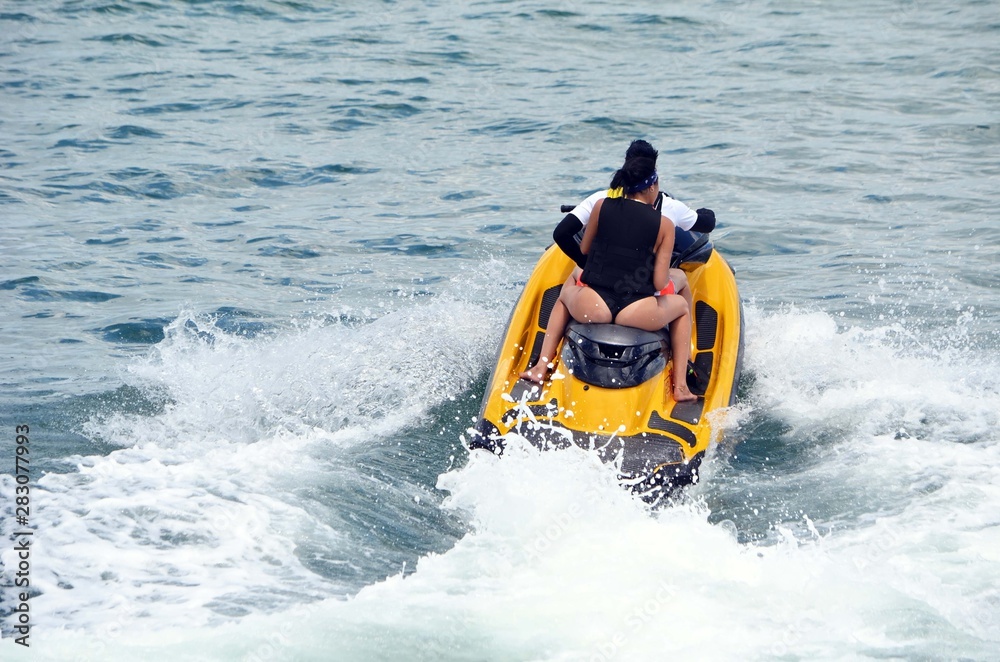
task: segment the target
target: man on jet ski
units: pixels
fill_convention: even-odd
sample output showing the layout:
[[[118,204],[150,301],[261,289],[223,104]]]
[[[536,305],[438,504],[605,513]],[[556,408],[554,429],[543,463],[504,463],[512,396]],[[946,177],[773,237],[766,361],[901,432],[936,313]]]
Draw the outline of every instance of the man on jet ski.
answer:
[[[588,223],[578,250],[584,268],[579,277],[573,275],[566,281],[550,315],[538,362],[519,377],[538,383],[543,382],[570,316],[584,323],[615,323],[651,331],[661,329],[669,323],[673,357],[672,390],[676,403],[698,399],[687,387],[686,375],[691,335],[690,304],[669,288],[669,268],[676,230],[673,221],[654,208],[656,202],[661,200],[654,159],[641,156],[627,159],[611,181],[612,188],[622,187],[625,197],[597,199],[588,216]],[[658,299],[653,295],[662,292]]]

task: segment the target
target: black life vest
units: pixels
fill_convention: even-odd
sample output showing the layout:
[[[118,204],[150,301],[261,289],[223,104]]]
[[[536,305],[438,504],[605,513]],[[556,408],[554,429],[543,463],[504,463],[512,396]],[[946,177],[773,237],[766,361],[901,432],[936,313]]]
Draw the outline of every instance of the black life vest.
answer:
[[[659,233],[661,214],[652,207],[643,203],[622,198],[605,198],[600,212],[596,234],[590,248],[581,280],[588,285],[608,288],[619,294],[635,294],[652,295],[655,291],[652,281],[656,241]]]

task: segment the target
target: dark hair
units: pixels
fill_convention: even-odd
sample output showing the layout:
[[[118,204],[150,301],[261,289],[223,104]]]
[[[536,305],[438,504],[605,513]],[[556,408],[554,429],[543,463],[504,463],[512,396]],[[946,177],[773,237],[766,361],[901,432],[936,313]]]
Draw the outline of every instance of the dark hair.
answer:
[[[611,188],[621,188],[625,186],[625,182],[621,180],[621,175],[630,161],[637,159],[642,159],[646,161],[650,161],[653,163],[651,170],[637,180],[640,182],[651,174],[653,170],[656,170],[656,157],[660,155],[649,143],[644,140],[640,139],[632,141],[625,153],[625,163],[614,175],[611,179]]]
[[[626,161],[633,158],[642,157],[652,159],[654,163],[654,168],[658,153],[649,142],[641,139],[636,139],[631,142],[626,152],[625,157]]]
[[[609,187],[613,189],[620,188],[627,190],[649,178],[656,170],[656,159],[640,156],[627,159],[621,168],[615,172]]]

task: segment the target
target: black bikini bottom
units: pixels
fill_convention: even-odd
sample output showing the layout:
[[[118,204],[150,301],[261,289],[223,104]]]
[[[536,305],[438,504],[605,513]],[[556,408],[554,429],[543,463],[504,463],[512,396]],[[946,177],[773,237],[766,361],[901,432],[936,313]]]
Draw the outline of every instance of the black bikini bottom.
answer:
[[[635,302],[651,296],[650,294],[632,292],[626,293],[617,293],[613,289],[599,286],[587,285],[599,295],[609,308],[612,316],[612,321],[614,321],[619,313],[629,305]]]

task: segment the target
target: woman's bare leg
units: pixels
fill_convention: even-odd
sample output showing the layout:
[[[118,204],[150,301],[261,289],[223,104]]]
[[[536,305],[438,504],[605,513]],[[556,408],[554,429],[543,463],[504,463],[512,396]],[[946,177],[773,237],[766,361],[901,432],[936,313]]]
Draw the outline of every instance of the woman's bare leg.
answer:
[[[690,354],[691,330],[691,318],[687,303],[681,295],[673,294],[655,298],[651,297],[635,302],[621,311],[616,319],[616,323],[651,331],[662,329],[667,323],[671,324],[670,331],[672,359],[672,393],[675,401],[680,402],[696,400],[697,396],[690,392],[686,381],[687,365]]]
[[[690,354],[691,334],[691,316],[689,312],[685,312],[685,314],[671,321],[670,331],[672,360],[672,373],[671,377],[673,397],[676,402],[692,401],[697,400],[697,396],[690,391],[687,385],[687,371]]]
[[[674,288],[675,292],[683,297],[688,304],[689,310],[693,310],[693,297],[688,282],[687,274],[681,269],[672,267],[669,271],[670,280],[674,283]]]
[[[676,293],[684,298],[688,307],[687,315],[674,319],[670,330],[672,350],[674,358],[672,378],[675,401],[681,402],[694,400],[698,397],[691,393],[687,386],[686,380],[687,374],[687,363],[690,357],[690,345],[692,321],[691,314],[693,310],[693,296],[690,289],[686,272],[676,268],[672,268],[668,271]],[[683,375],[678,371],[683,370]]]
[[[549,370],[553,367],[555,352],[564,333],[570,317],[568,309],[559,297],[551,311],[537,362],[527,370],[520,373],[519,377],[535,383],[542,384]]]
[[[564,284],[559,297],[550,315],[539,356],[537,362],[519,375],[520,378],[539,384],[543,383],[548,372],[553,367],[555,355],[571,316],[579,321],[591,323],[607,323],[611,321],[610,311],[602,299],[592,289],[576,285],[576,270]]]

